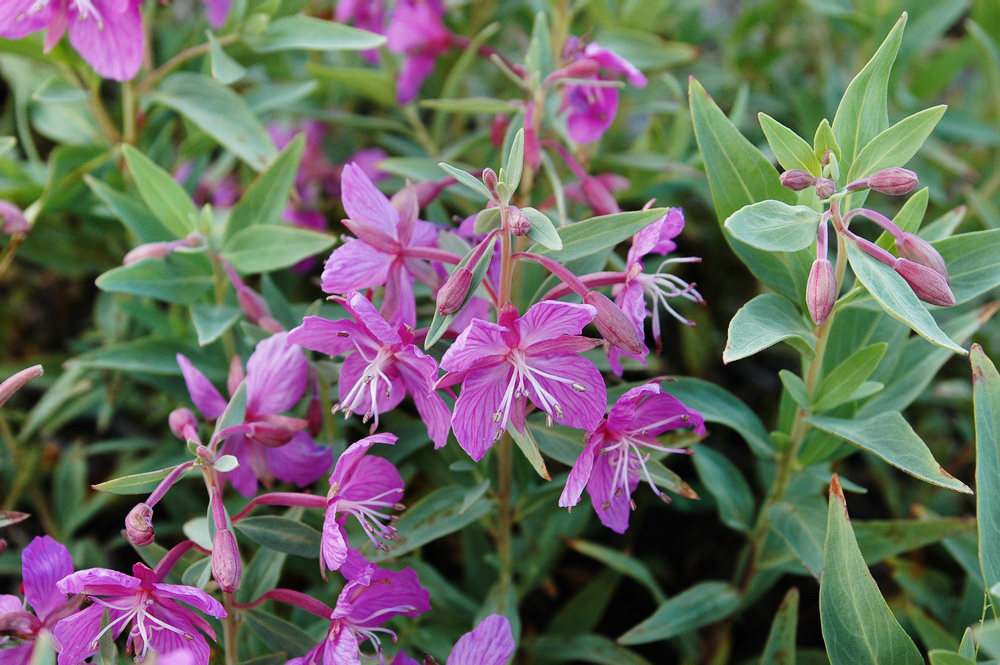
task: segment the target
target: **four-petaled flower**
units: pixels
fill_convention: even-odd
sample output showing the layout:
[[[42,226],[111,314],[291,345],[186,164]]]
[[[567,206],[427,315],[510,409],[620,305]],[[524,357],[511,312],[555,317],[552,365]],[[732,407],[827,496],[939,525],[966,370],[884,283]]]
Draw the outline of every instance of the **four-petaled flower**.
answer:
[[[631,496],[643,476],[658,496],[666,500],[666,494],[658,488],[646,464],[652,452],[686,453],[690,450],[664,448],[655,438],[667,431],[692,426],[696,434],[705,435],[704,420],[700,413],[687,407],[675,397],[662,392],[659,384],[645,384],[629,390],[612,406],[607,418],[589,435],[583,451],[570,472],[566,486],[559,500],[559,506],[570,508],[578,504],[585,486],[595,511],[604,525],[622,534],[628,527],[630,511],[635,505]]]
[[[333,411],[343,410],[348,417],[354,413],[362,414],[364,422],[372,421],[372,433],[378,426],[379,414],[395,408],[407,393],[411,394],[421,418],[426,422],[429,434],[436,447],[446,445],[450,414],[441,397],[434,392],[433,385],[437,375],[437,362],[414,345],[412,332],[404,325],[395,326],[388,323],[365,297],[357,293],[351,293],[342,304],[354,320],[345,319],[333,321],[314,316],[305,317],[303,324],[289,333],[289,342],[333,356],[346,355],[339,378],[339,400]]]
[[[413,288],[414,279],[418,278],[433,288],[437,288],[439,276],[429,262],[418,257],[420,248],[434,248],[438,232],[432,224],[417,219],[418,205],[412,190],[404,193],[400,200],[401,210],[397,210],[385,195],[380,192],[361,168],[352,163],[344,167],[341,182],[343,206],[350,219],[343,220],[344,225],[357,236],[336,249],[327,260],[322,275],[322,290],[332,294],[343,294],[356,290],[385,285],[384,297],[381,312],[390,321],[414,325],[416,318]]]
[[[58,591],[68,594],[85,594],[93,600],[92,605],[62,620],[54,627],[53,632],[61,647],[58,659],[59,665],[76,665],[97,652],[100,638],[108,630],[117,638],[131,622],[126,651],[135,654],[137,661],[143,659],[149,649],[164,654],[179,650],[187,650],[194,656],[196,665],[207,665],[211,651],[201,632],[216,640],[215,633],[205,619],[176,601],[182,602],[215,618],[226,617],[226,612],[222,605],[208,594],[194,587],[161,583],[155,572],[140,562],[133,566],[133,576],[102,568],[91,568],[71,574],[57,583]],[[107,611],[108,623],[102,628],[102,619]]]
[[[548,419],[579,429],[593,430],[600,421],[606,406],[606,388],[601,374],[593,364],[577,354],[595,346],[598,341],[578,335],[597,312],[593,306],[553,301],[544,301],[533,305],[520,319],[516,308],[509,303],[501,308],[498,324],[475,318],[443,356],[441,366],[449,372],[436,383],[439,388],[462,383],[462,391],[455,404],[452,426],[460,445],[478,462],[513,422],[517,431],[524,431],[527,400],[546,413]]]
[[[287,333],[279,333],[260,342],[248,361],[246,371],[246,410],[243,424],[233,427],[221,448],[221,454],[235,455],[240,465],[225,476],[240,493],[248,497],[256,494],[258,478],[267,484],[274,478],[305,487],[326,473],[333,464],[331,449],[318,446],[304,430],[308,424],[306,420],[279,415],[295,405],[304,394],[308,376],[308,364],[299,347],[286,341]],[[226,409],[227,403],[207,378],[179,353],[177,358],[193,402],[206,418],[218,418]],[[242,370],[237,363],[230,378],[230,392],[234,393],[240,382]]]

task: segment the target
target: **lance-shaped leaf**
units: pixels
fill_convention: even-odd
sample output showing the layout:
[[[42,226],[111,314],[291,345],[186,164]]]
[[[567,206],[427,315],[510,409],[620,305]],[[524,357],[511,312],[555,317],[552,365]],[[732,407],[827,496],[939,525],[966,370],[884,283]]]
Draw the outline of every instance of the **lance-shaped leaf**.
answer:
[[[270,224],[279,222],[289,199],[289,195],[298,170],[305,144],[305,135],[299,133],[257,177],[246,190],[231,211],[225,230],[224,240],[228,241],[232,236],[246,228],[259,224]]]
[[[233,526],[255,543],[273,550],[306,558],[318,558],[320,553],[321,533],[315,529],[296,520],[279,516],[244,517]]]
[[[261,34],[246,36],[246,41],[253,50],[259,53],[268,53],[289,50],[334,51],[359,51],[379,48],[386,43],[386,37],[375,33],[326,20],[299,14],[272,20]]]
[[[553,223],[545,214],[532,207],[526,207],[520,209],[528,218],[531,223],[531,227],[528,233],[528,237],[552,251],[559,251],[563,249],[563,245],[562,240]]]
[[[246,74],[246,70],[234,59],[227,54],[219,43],[214,34],[210,31],[206,31],[206,36],[210,45],[210,69],[213,77],[221,83],[228,85],[233,83],[242,78]]]
[[[838,478],[835,474],[831,483],[822,577],[820,583],[820,614],[823,637],[831,665],[923,665],[924,661],[913,642],[900,626],[882,596],[863,559],[848,518],[846,502]]]
[[[768,458],[775,457],[777,449],[767,430],[755,412],[736,396],[718,385],[699,379],[687,377],[682,377],[665,385],[666,391],[679,399],[687,406],[700,412],[707,423],[716,423],[732,428],[742,437],[757,456]]]
[[[817,390],[815,400],[815,411],[820,412],[828,410],[845,402],[860,388],[876,368],[884,355],[888,345],[884,342],[862,348],[852,354],[822,380]]]
[[[762,130],[780,165],[787,170],[797,169],[805,171],[815,176],[819,176],[821,172],[821,164],[812,147],[792,130],[764,113],[759,113],[758,117]]]
[[[945,261],[952,281],[951,286],[957,304],[962,304],[983,293],[990,291],[1000,285],[1000,271],[996,257],[1000,254],[1000,228],[982,231],[965,233],[932,243]]]
[[[537,474],[545,480],[550,481],[551,477],[548,471],[543,458],[540,453],[538,444],[533,437],[531,428],[526,427],[524,432],[518,432],[516,427],[508,430],[516,444]]]
[[[129,475],[92,485],[93,490],[114,494],[126,495],[135,494],[145,494],[150,492],[172,471],[177,467],[170,467],[153,471]]]
[[[96,285],[103,291],[122,293],[154,298],[168,302],[183,304],[188,304],[198,301],[211,287],[213,282],[211,264],[203,254],[183,254],[176,252],[162,259],[149,259],[111,269],[97,278]]]
[[[739,608],[740,595],[736,589],[726,583],[718,581],[708,581],[697,584],[665,602],[648,618],[619,637],[618,642],[624,645],[643,644],[666,639],[693,631],[705,625],[721,620]]]
[[[465,186],[470,189],[480,194],[488,200],[492,200],[493,196],[486,187],[481,180],[467,172],[444,162],[440,162],[438,166]]]
[[[979,556],[986,588],[992,590],[1000,581],[1000,500],[1000,377],[994,364],[985,354],[981,346],[975,343],[971,348],[970,357],[972,369],[976,436],[976,479],[977,511],[980,549]]]
[[[141,197],[155,217],[176,237],[181,238],[194,230],[194,221],[197,217],[195,206],[182,187],[176,182],[172,176],[131,145],[125,144],[122,149],[125,160]]]
[[[849,419],[826,417],[812,417],[805,420],[814,426],[835,435],[876,455],[897,468],[929,483],[964,493],[972,494],[968,486],[949,474],[934,458],[930,450],[897,410],[862,419]]]
[[[904,166],[916,153],[930,135],[947,108],[944,104],[921,111],[902,120],[874,137],[860,152],[852,164],[847,179],[851,181],[865,177],[886,168]]]
[[[797,307],[790,302],[783,296],[776,294],[764,294],[756,297],[737,311],[730,323],[727,344],[723,354],[724,364],[752,355],[781,341],[786,341],[798,350],[807,358],[811,358],[815,355],[814,344],[814,336],[806,326],[803,318]]]
[[[760,665],[795,665],[795,648],[799,599],[799,592],[797,587],[793,587],[786,594],[773,620],[766,645],[760,661]]]
[[[755,505],[753,495],[749,485],[737,467],[719,452],[704,445],[699,445],[693,459],[696,470],[706,488],[715,500],[723,523],[736,530],[746,531],[751,527]]]
[[[228,261],[242,274],[250,274],[273,271],[291,266],[306,258],[323,252],[335,243],[335,236],[289,225],[259,225],[245,228],[229,238],[223,246],[222,255]]]
[[[807,206],[790,206],[779,201],[768,200],[746,206],[738,210],[725,220],[724,226],[735,238],[758,249],[774,252],[791,252],[806,249],[816,240],[818,225],[821,217],[820,213]]]
[[[507,158],[502,181],[510,187],[512,191],[516,189],[520,182],[523,167],[524,155],[524,130],[522,127],[515,135]]]

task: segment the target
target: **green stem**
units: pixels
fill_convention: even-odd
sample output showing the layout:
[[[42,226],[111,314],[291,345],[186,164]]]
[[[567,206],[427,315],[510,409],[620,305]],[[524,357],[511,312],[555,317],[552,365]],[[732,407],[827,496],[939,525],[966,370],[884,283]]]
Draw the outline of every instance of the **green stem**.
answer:
[[[135,143],[137,135],[136,110],[136,99],[133,86],[131,81],[126,81],[122,83],[122,132],[124,142],[131,144]]]
[[[191,47],[178,53],[166,62],[143,77],[135,89],[136,94],[140,95],[149,91],[156,82],[191,59],[202,55],[210,51],[211,45],[208,41]],[[219,46],[225,46],[239,40],[240,36],[236,34],[232,34],[217,38]]]
[[[225,305],[225,296],[228,283],[221,265],[219,257],[213,254],[211,264],[212,264],[216,304],[220,306]],[[222,336],[222,340],[227,357],[232,358],[236,355],[236,350],[234,338],[231,329],[227,329]]]
[[[499,601],[502,609],[512,582],[513,572],[513,549],[512,545],[513,513],[511,501],[512,497],[513,473],[513,441],[508,433],[497,446],[498,470],[499,482],[497,496],[499,507],[498,529],[496,535],[498,554],[501,563]]]
[[[238,661],[238,654],[236,641],[237,633],[235,599],[233,593],[223,593],[223,604],[226,610],[227,614],[222,620],[223,630],[224,652],[225,665],[237,665]]]

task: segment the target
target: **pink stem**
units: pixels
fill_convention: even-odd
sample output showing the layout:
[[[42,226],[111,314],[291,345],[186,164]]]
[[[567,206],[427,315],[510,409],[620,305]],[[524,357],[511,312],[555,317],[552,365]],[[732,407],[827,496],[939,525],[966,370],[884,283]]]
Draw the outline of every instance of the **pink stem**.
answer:
[[[403,250],[402,254],[407,257],[444,262],[442,263],[456,264],[460,263],[462,257],[447,251],[428,247],[407,247]]]
[[[244,604],[234,602],[234,606],[243,609],[250,609],[258,606],[268,600],[274,600],[295,606],[329,620],[334,610],[320,601],[306,594],[293,590],[280,588],[266,592],[252,602]]]
[[[540,255],[528,252],[519,252],[512,256],[512,260],[528,259],[539,263],[567,285],[573,292],[582,297],[586,295],[589,290],[585,284],[573,273],[560,263],[550,258]]]
[[[619,272],[596,272],[576,278],[588,288],[594,288],[598,287],[624,283],[627,277],[625,273]],[[574,291],[565,283],[557,286],[552,289],[543,296],[541,300],[547,300],[559,298],[569,294]]]
[[[181,542],[169,550],[157,564],[154,570],[157,580],[162,582],[179,560],[185,554],[197,544],[190,540],[186,540]]]
[[[151,508],[160,500],[185,471],[192,467],[195,461],[190,461],[181,464],[174,468],[159,484],[150,495],[145,503]]]
[[[277,505],[291,507],[326,508],[327,504],[326,498],[321,496],[290,492],[277,492],[257,496],[242,510],[230,519],[233,523],[244,517],[258,505]]]

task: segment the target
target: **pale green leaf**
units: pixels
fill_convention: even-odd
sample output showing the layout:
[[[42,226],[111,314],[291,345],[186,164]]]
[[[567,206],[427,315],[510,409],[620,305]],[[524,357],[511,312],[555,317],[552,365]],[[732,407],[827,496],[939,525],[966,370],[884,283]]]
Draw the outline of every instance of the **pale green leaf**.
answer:
[[[750,356],[781,341],[787,341],[808,359],[815,355],[813,334],[806,326],[803,318],[798,308],[783,296],[776,294],[763,294],[754,298],[737,311],[730,323],[727,342],[723,355],[723,362],[728,363]]]

